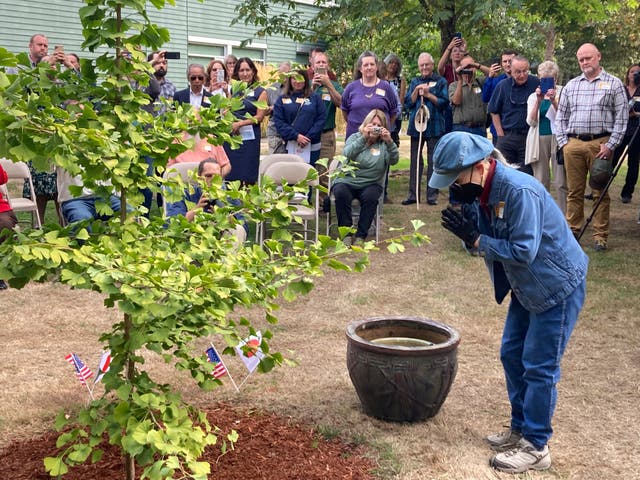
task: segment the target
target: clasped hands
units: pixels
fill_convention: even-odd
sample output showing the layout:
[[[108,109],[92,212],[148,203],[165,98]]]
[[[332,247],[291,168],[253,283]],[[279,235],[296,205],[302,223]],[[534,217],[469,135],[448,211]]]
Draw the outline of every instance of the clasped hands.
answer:
[[[458,237],[463,241],[468,249],[474,248],[476,240],[479,238],[480,234],[477,230],[475,222],[471,219],[467,218],[459,211],[449,206],[441,212],[442,216],[442,220],[441,225]]]

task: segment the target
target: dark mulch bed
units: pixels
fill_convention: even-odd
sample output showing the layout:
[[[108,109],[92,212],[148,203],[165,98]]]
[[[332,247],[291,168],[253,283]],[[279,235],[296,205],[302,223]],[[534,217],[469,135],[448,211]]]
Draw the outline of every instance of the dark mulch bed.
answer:
[[[231,429],[238,431],[239,439],[235,449],[221,456],[219,447],[209,448],[202,459],[208,461],[212,467],[210,478],[229,480],[264,479],[303,479],[307,480],[344,479],[373,479],[373,463],[365,454],[363,447],[346,444],[336,440],[326,440],[311,428],[299,425],[268,413],[239,411],[228,405],[221,404],[205,410],[212,425],[217,425],[226,435]],[[11,444],[0,452],[0,478],[16,480],[42,480],[50,478],[44,471],[43,457],[51,456],[56,452],[55,443],[58,435],[55,431],[39,437]],[[124,476],[123,462],[118,450],[106,444],[102,461],[93,465],[83,465],[73,468],[64,478],[68,480],[121,480]],[[136,471],[138,478],[143,470]]]

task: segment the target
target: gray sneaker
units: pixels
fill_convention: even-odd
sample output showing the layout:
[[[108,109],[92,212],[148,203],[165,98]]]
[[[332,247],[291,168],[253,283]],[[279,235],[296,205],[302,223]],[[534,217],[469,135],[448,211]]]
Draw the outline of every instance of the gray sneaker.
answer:
[[[551,467],[551,458],[549,452],[548,446],[545,445],[541,450],[536,450],[534,446],[523,437],[514,449],[504,452],[496,454],[490,461],[490,466],[497,470],[507,473],[515,474],[525,472],[529,470],[545,470]]]
[[[515,448],[522,437],[522,435],[519,431],[511,430],[510,428],[499,433],[493,434],[486,437],[486,440],[489,444],[492,449],[499,452]]]

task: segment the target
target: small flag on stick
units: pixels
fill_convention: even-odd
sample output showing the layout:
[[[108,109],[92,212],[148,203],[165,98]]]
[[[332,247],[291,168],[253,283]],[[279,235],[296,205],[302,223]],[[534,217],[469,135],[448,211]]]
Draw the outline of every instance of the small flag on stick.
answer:
[[[206,351],[207,356],[209,361],[214,364],[214,369],[211,375],[215,378],[218,379],[225,375],[228,375],[237,392],[239,392],[239,389],[230,373],[227,369],[212,343],[211,345]]]
[[[90,399],[94,401],[92,390],[86,380],[92,377],[93,373],[80,359],[74,352],[69,354],[64,357],[69,363],[73,365],[77,377],[81,383],[81,384],[85,385],[88,391]]]
[[[240,342],[235,348],[236,351],[244,363],[250,374],[253,373],[259,364],[261,359],[265,356],[260,347],[262,341],[261,332],[257,331],[256,334],[249,337]],[[248,347],[248,351],[243,351],[243,347]]]
[[[222,377],[228,373],[226,368],[224,364],[213,346],[210,346],[206,351],[207,356],[209,361],[214,364],[214,369],[212,373],[213,377],[217,379]]]
[[[109,371],[111,361],[111,357],[110,350],[107,350],[102,353],[99,363],[96,377],[94,381],[94,385],[100,381],[103,377],[105,373]]]
[[[74,352],[69,354],[64,357],[67,361],[73,365],[76,372],[76,375],[82,384],[86,385],[86,380],[92,377],[93,373],[80,359]]]

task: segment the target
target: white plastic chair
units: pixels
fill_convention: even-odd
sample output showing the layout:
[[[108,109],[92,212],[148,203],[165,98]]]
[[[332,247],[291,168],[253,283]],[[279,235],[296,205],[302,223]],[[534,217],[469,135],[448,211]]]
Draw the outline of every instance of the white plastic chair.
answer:
[[[276,154],[265,155],[261,157],[259,165],[258,178],[258,182],[260,182],[260,176],[264,174],[269,167],[273,164],[279,162],[292,162],[305,163],[304,159],[298,155],[286,153],[278,153]]]
[[[335,198],[331,190],[332,184],[332,174],[340,167],[340,161],[335,159],[329,164],[328,175],[328,186],[330,203],[330,207],[326,217],[326,234],[329,235],[332,226],[337,225],[337,215],[335,219],[336,223],[332,223],[332,212],[335,212]],[[382,212],[384,201],[384,194],[386,179],[386,175],[384,176],[382,192],[377,205],[376,212],[371,227],[375,229],[375,240],[378,244],[379,238]],[[356,225],[358,221],[360,213],[360,204],[357,199],[353,199],[352,204],[352,224]]]
[[[199,162],[184,162],[174,164],[168,167],[163,174],[163,179],[167,179],[175,176],[180,175],[184,183],[190,182],[189,172],[198,169]],[[167,203],[166,198],[163,202],[163,206],[164,216],[167,217]]]
[[[185,183],[193,182],[190,175],[190,171],[197,171],[200,162],[184,162],[182,163],[177,163],[167,167],[163,175],[163,179],[167,179],[179,175]],[[245,228],[241,225],[236,225],[234,229],[229,231],[228,234],[235,237],[238,247],[242,245],[246,240],[247,235]],[[168,203],[165,198],[163,204],[164,216],[167,217],[167,207]]]
[[[304,162],[290,161],[276,162],[272,164],[264,171],[263,176],[271,179],[278,185],[291,185],[299,183],[308,178],[310,170],[316,172],[313,166]],[[308,223],[310,220],[314,220],[314,239],[317,243],[319,231],[319,197],[317,189],[319,183],[317,178],[306,183],[311,187],[311,196],[312,206],[306,205],[306,194],[299,198],[298,195],[289,201],[289,206],[294,207],[293,215],[303,219],[304,237],[305,241],[308,240],[308,232],[310,231]],[[266,224],[263,222],[258,224],[256,234],[258,242],[262,245],[266,234]]]
[[[282,162],[287,162],[306,163],[303,158],[295,154],[283,153],[277,153],[275,154],[263,155],[260,159],[258,174],[258,186],[262,185],[262,177],[268,168],[275,163]],[[261,243],[260,233],[261,224],[256,224],[255,241],[257,243]]]
[[[9,183],[16,183],[20,193],[22,190],[24,181],[28,181],[30,189],[30,198],[24,198],[16,196],[12,198],[6,184],[2,190],[14,212],[31,212],[32,220],[32,225],[36,228],[42,228],[42,221],[40,218],[37,206],[35,191],[30,171],[27,164],[23,162],[14,162],[5,158],[0,158],[0,163],[7,174],[9,178]]]

